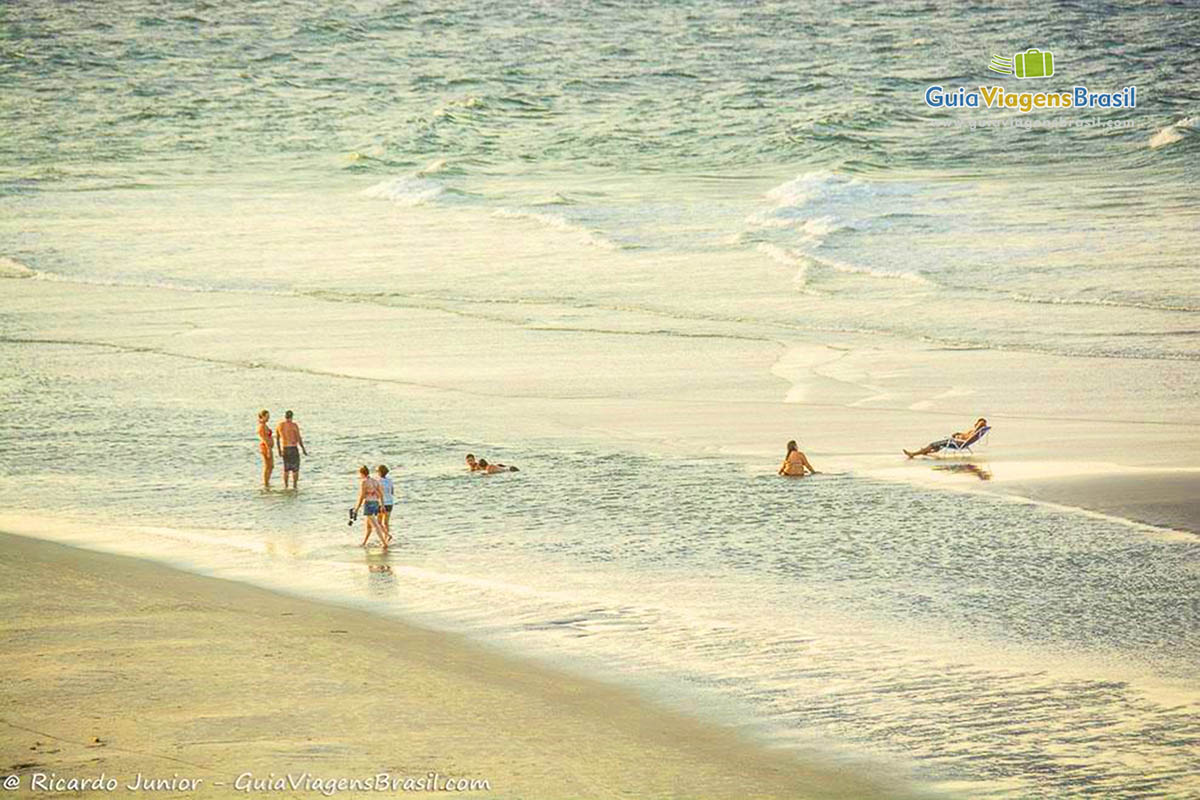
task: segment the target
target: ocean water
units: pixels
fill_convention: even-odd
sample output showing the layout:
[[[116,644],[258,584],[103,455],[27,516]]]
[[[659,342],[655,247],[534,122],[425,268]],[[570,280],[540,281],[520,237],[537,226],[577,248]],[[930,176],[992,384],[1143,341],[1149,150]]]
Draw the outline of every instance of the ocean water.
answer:
[[[755,419],[778,418],[816,438],[838,423],[820,410],[883,408],[901,378],[920,388],[932,370],[956,376],[899,404],[975,417],[977,401],[1034,418],[1077,412],[1163,428],[1194,412],[1200,355],[1198,16],[1185,5],[1102,7],[1074,3],[1021,12],[908,4],[657,4],[189,3],[167,6],[129,1],[95,7],[14,1],[0,11],[0,520],[44,522],[47,535],[416,620],[613,682],[811,754],[875,765],[967,797],[1185,797],[1200,792],[1200,538],[1071,509],[872,478],[875,442],[810,456],[833,473],[800,484],[772,477],[782,428],[764,460],[746,440]],[[923,105],[928,84],[1025,86],[985,71],[990,54],[1051,46],[1062,86],[1138,87],[1139,108],[1079,113],[1112,126],[962,128],[942,124],[966,115]],[[360,462],[397,470],[401,545],[388,555],[360,550],[345,517]],[[298,494],[258,492],[254,413],[294,407],[311,447]],[[521,466],[514,475],[471,477],[460,467],[467,450]],[[1050,389],[1009,380],[1024,361],[1056,381]],[[958,386],[964,368],[995,392]]]

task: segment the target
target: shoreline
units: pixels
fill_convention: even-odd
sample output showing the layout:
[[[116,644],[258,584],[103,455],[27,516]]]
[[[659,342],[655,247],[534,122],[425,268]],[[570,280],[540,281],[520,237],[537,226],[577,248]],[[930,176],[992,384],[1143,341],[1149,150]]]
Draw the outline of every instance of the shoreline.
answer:
[[[1200,534],[1200,471],[1192,470],[1168,471],[1147,470],[1143,472],[1132,472],[1035,478],[1016,478],[997,484],[992,490],[1036,502],[1067,506],[1159,528],[1196,534]]]
[[[1185,397],[1177,386],[1152,384],[1161,371],[1156,361],[1105,359],[1071,373],[1074,382],[1050,401],[1041,389],[1072,364],[1065,356],[1006,351],[968,352],[926,347],[894,336],[795,332],[785,337],[765,324],[742,331],[727,321],[696,321],[698,338],[664,337],[635,365],[599,357],[609,352],[608,337],[657,328],[637,313],[619,325],[573,330],[546,327],[556,319],[474,319],[470,307],[364,304],[349,314],[345,304],[302,295],[273,298],[281,315],[245,317],[250,298],[171,287],[104,286],[42,280],[7,281],[12,322],[0,342],[14,347],[101,348],[131,359],[161,360],[160,369],[181,361],[215,370],[240,369],[270,370],[283,381],[317,380],[355,389],[366,385],[406,402],[414,415],[458,438],[504,445],[561,438],[656,455],[683,452],[733,459],[752,471],[775,469],[787,440],[795,437],[820,471],[850,471],[870,477],[946,486],[978,483],[976,477],[923,470],[902,456],[901,447],[916,447],[986,415],[995,429],[971,461],[993,472],[988,489],[1200,533],[1200,509],[1177,496],[1188,489],[1174,474],[1200,474],[1189,427],[1179,421]],[[384,326],[414,330],[414,336],[397,345],[395,370],[349,356],[337,341],[300,351],[280,346],[294,317],[343,327],[357,340]],[[480,376],[464,362],[461,341],[480,349],[482,332],[504,341],[474,356],[513,365],[537,363],[539,370],[516,369],[481,402]],[[1148,385],[1145,397],[1106,400],[1115,373],[1126,386]],[[585,386],[575,379],[575,359],[599,358]],[[139,328],[113,333],[116,316],[141,314]],[[83,314],[75,311],[84,290],[107,305]],[[1158,514],[1143,497],[1163,496],[1172,510]],[[746,379],[731,389],[728,370],[749,366]],[[1102,492],[1077,476],[1098,480],[1103,473],[1111,479]],[[579,354],[572,359],[546,358],[566,347]],[[1128,488],[1128,516],[1113,498]],[[71,315],[46,314],[46,309],[71,308]],[[764,339],[723,338],[749,332]],[[696,368],[679,372],[680,358]]]
[[[1200,468],[1159,469],[1087,462],[1017,461],[973,456],[918,459],[906,464],[862,472],[864,476],[890,481],[901,480],[921,487],[976,492],[1016,500],[1048,505],[1170,531],[1200,534]]]
[[[6,659],[2,668],[8,691],[2,737],[6,765],[28,788],[34,772],[70,779],[106,775],[131,784],[139,773],[150,779],[206,779],[198,788],[202,796],[245,796],[234,784],[238,775],[306,774],[322,779],[378,775],[485,779],[491,787],[472,796],[513,797],[728,797],[833,798],[917,796],[890,777],[865,775],[862,764],[807,764],[794,754],[764,748],[729,730],[652,706],[633,693],[502,656],[450,634],[433,632],[396,620],[173,569],[161,564],[0,532],[0,572],[4,573]],[[312,796],[290,788],[278,796]]]

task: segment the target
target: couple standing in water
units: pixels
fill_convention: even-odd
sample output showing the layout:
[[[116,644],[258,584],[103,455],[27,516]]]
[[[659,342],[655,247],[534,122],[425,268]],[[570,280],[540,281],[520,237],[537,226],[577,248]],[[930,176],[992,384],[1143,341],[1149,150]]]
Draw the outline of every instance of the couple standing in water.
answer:
[[[364,465],[359,468],[360,485],[357,502],[350,515],[351,524],[361,511],[365,519],[365,533],[361,546],[366,546],[373,532],[377,534],[383,548],[387,550],[393,539],[390,533],[390,517],[394,504],[394,485],[386,465],[379,465],[376,469],[378,478],[372,478],[369,468]],[[517,467],[500,464],[491,464],[485,459],[478,459],[472,454],[467,454],[466,461],[469,471],[490,474],[519,471]]]
[[[357,502],[351,513],[351,524],[361,508],[365,521],[365,536],[360,546],[366,546],[373,532],[377,533],[383,548],[387,550],[393,538],[390,533],[390,516],[394,506],[394,485],[386,465],[378,465],[377,470],[378,478],[372,478],[368,467],[364,465],[359,468],[360,486]]]
[[[276,454],[282,459],[284,467],[284,489],[293,488],[297,490],[301,451],[307,458],[308,453],[292,410],[285,411],[285,419],[272,432],[269,411],[264,409],[258,413],[257,433],[260,453],[263,463],[263,488],[269,490]],[[393,539],[390,533],[390,516],[394,506],[394,484],[386,465],[378,465],[378,479],[371,478],[369,469],[365,466],[359,467],[360,487],[357,503],[352,512],[351,521],[357,516],[359,509],[363,508],[366,525],[366,534],[362,543],[365,547],[373,531],[377,533],[385,550]]]
[[[285,420],[278,425],[273,433],[269,425],[270,413],[264,409],[258,413],[257,434],[259,438],[259,448],[263,463],[263,488],[269,489],[274,467],[274,457],[277,452],[284,464],[284,489],[289,489],[289,474],[291,478],[291,489],[298,489],[298,476],[300,465],[300,453],[308,455],[298,426],[293,417],[293,410],[285,411]]]

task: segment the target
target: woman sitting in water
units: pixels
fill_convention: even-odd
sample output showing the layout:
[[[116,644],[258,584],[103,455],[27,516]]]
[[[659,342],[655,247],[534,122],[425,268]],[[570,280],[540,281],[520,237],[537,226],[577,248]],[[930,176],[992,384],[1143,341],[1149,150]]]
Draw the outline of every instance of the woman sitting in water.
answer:
[[[987,421],[983,418],[979,418],[971,429],[961,432],[954,433],[951,437],[933,442],[916,451],[902,450],[909,459],[938,451],[946,447],[953,441],[961,443],[970,441],[980,429],[987,426]]]
[[[807,474],[816,474],[816,470],[812,466],[803,452],[799,451],[796,440],[792,440],[787,443],[787,452],[778,474],[783,476],[798,477],[803,477]]]

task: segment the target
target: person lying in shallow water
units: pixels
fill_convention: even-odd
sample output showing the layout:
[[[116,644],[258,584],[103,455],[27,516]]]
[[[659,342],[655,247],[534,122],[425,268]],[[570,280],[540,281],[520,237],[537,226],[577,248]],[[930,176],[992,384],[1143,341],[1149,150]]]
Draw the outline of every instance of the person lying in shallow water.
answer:
[[[803,452],[799,450],[796,440],[792,440],[787,443],[787,452],[784,460],[778,472],[780,476],[803,477],[807,474],[816,474],[817,472],[812,466]]]
[[[975,436],[980,429],[987,426],[986,418],[979,418],[971,428],[965,431],[953,433],[951,437],[932,442],[919,450],[914,451],[902,450],[909,459],[939,451],[953,442],[961,443],[969,441]]]
[[[500,464],[491,464],[485,459],[478,459],[478,470],[483,471],[487,474],[491,474],[503,472],[515,472],[519,471],[517,467]]]

